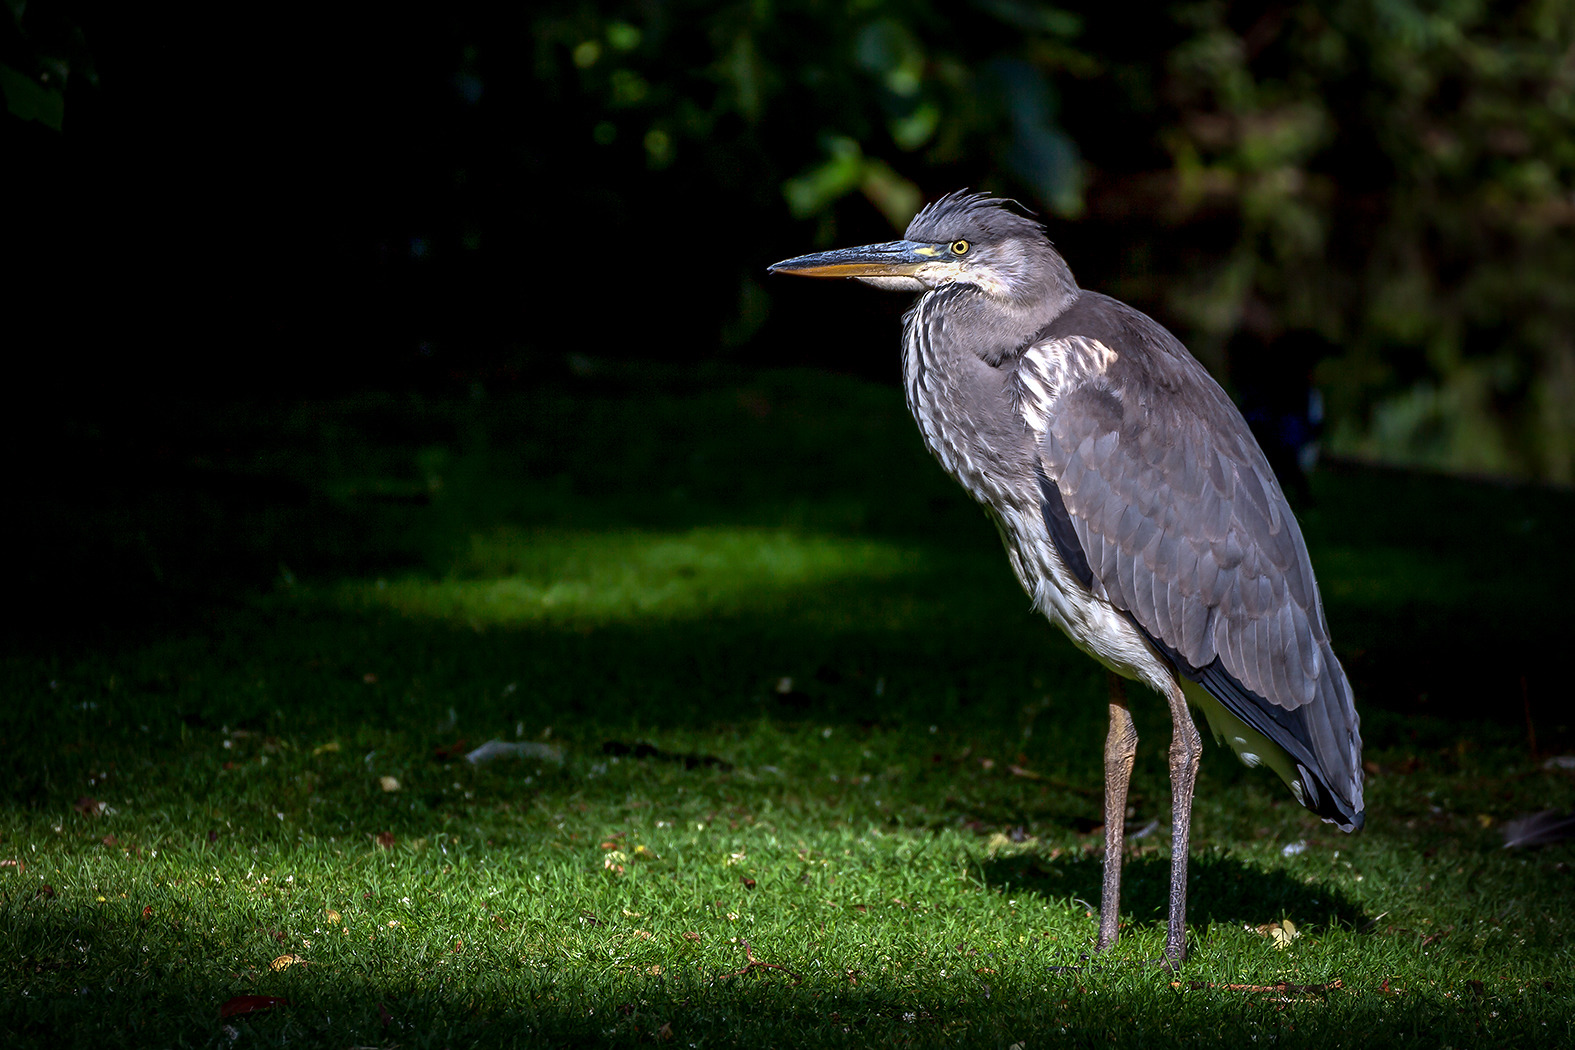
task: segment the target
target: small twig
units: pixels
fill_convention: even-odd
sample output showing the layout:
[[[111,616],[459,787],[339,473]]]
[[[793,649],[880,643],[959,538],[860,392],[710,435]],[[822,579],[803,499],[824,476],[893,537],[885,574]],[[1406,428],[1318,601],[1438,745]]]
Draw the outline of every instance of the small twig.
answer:
[[[743,968],[732,973],[720,975],[720,979],[742,976],[756,969],[775,969],[780,970],[792,977],[795,983],[802,983],[802,978],[796,973],[784,965],[760,961],[756,958],[748,941],[740,939],[741,944],[746,954],[747,965]]]
[[[1287,995],[1292,994],[1320,994],[1343,987],[1343,980],[1337,979],[1329,983],[1318,985],[1298,985],[1283,981],[1273,985],[1219,984],[1211,982],[1196,981],[1188,982],[1188,987],[1193,990],[1201,990],[1214,988],[1233,991]],[[1181,988],[1181,981],[1172,982],[1172,988]]]
[[[1390,912],[1386,911],[1369,920],[1356,930],[1357,933],[1362,933],[1374,928],[1379,921],[1388,916]]]
[[[1527,736],[1528,749],[1532,762],[1536,762],[1540,756],[1534,724],[1532,716],[1526,675],[1522,674],[1519,680],[1520,689]]]

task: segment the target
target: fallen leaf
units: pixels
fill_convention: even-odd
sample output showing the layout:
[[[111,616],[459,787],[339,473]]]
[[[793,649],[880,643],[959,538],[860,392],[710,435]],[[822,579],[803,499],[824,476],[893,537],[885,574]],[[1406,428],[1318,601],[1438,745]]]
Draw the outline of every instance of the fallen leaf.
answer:
[[[294,964],[306,962],[300,956],[292,954],[285,954],[277,957],[272,960],[269,965],[270,969],[276,972],[284,970]]]
[[[73,808],[78,812],[86,816],[97,817],[102,815],[106,804],[90,796],[81,796],[74,804]]]
[[[385,775],[379,778],[379,783],[382,790],[390,793],[399,791],[401,786],[397,778]]]
[[[1301,935],[1293,922],[1287,918],[1278,923],[1271,923],[1262,925],[1256,928],[1256,932],[1269,938],[1276,950],[1283,950]]]
[[[341,915],[336,910],[330,909],[326,909],[325,914],[325,918],[329,923],[336,924],[341,921]]]
[[[752,890],[756,887],[757,883],[754,878],[744,876],[741,877],[741,881],[745,888]]]
[[[448,762],[462,755],[466,752],[468,742],[463,738],[451,744],[434,747],[434,759],[441,762]]]
[[[1027,835],[1020,829],[1013,829],[1014,834],[1010,835],[1002,832],[994,832],[986,842],[986,850],[992,857],[1002,849],[1009,846],[1035,846],[1038,841],[1036,837]]]
[[[282,1005],[288,1005],[289,1000],[281,997],[262,995],[243,995],[233,997],[221,1005],[219,1013],[221,1018],[226,1018],[263,1011]]]
[[[657,853],[643,844],[634,846],[632,853],[634,859],[647,862],[654,862],[660,859]]]
[[[341,747],[337,741],[331,741],[314,748],[312,754],[318,756],[329,753],[334,753],[340,751]]]
[[[688,941],[694,942],[698,942],[702,939],[701,934],[695,931],[686,931],[682,934],[682,938]]]
[[[675,1037],[670,1022],[664,1022],[658,1031],[658,1038],[664,1041],[670,1041]]]
[[[395,842],[395,836],[390,832],[385,831],[377,834],[375,838],[376,844],[383,849],[392,849]]]
[[[141,912],[141,917],[145,920],[151,917],[153,913],[152,905],[148,905],[143,908]]]

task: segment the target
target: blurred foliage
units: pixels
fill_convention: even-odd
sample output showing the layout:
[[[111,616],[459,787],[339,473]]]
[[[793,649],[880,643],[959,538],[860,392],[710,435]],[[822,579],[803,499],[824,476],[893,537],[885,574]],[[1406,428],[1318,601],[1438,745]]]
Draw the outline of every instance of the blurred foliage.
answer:
[[[0,93],[10,114],[25,121],[36,121],[58,131],[62,129],[65,113],[65,91],[73,72],[90,83],[96,82],[96,73],[79,23],[57,5],[30,3],[25,0],[4,0],[5,15],[0,15]]]
[[[1171,9],[1190,35],[1166,56],[1167,88],[1175,113],[1161,135],[1174,162],[1168,207],[1182,224],[1214,210],[1229,215],[1238,228],[1234,243],[1192,283],[1171,284],[1173,308],[1205,331],[1255,324],[1315,330],[1344,348],[1317,371],[1331,398],[1332,446],[1343,452],[1457,469],[1519,473],[1568,483],[1575,479],[1575,246],[1569,234],[1575,218],[1575,8],[1558,0],[1506,4],[1351,0],[1342,3],[1276,5],[1242,19],[1233,5],[1200,2]]]
[[[1347,0],[1337,3],[1180,2],[1141,16],[1085,3],[1053,8],[1011,0],[749,3],[641,2],[561,5],[536,19],[536,76],[592,100],[599,112],[585,133],[597,143],[638,142],[647,169],[677,169],[722,184],[740,170],[771,170],[790,215],[819,222],[816,244],[837,238],[836,216],[862,197],[899,230],[925,197],[965,184],[1012,194],[1048,215],[1062,243],[1110,241],[1121,248],[1085,251],[1096,277],[1173,325],[1217,368],[1230,335],[1246,329],[1270,346],[1282,332],[1313,331],[1341,349],[1315,372],[1330,401],[1330,445],[1339,453],[1575,482],[1575,277],[1574,6],[1555,0],[1490,5],[1479,1]],[[729,125],[747,128],[760,162],[739,166],[712,138]]]
[[[30,215],[76,213],[97,239],[165,254],[117,268],[37,217],[12,252],[49,261],[26,294],[40,347],[118,339],[117,332],[82,327],[77,299],[111,296],[160,325],[180,316],[195,346],[239,315],[236,288],[269,324],[234,332],[240,351],[275,362],[278,375],[388,373],[391,347],[440,375],[473,370],[512,347],[540,355],[731,357],[752,363],[833,365],[873,375],[894,365],[890,307],[820,295],[813,313],[763,274],[765,263],[803,250],[890,236],[923,201],[964,185],[1015,197],[1043,216],[1082,282],[1152,312],[1226,380],[1292,387],[1314,379],[1327,395],[1328,445],[1342,454],[1575,483],[1575,6],[1564,0],[1188,0],[1148,6],[1018,0],[554,0],[527,6],[456,0],[435,20],[226,12],[123,11],[10,0],[0,23],[0,80],[13,116],[0,116],[1,145],[57,148],[17,129],[74,117],[64,145],[12,199],[32,201]],[[64,267],[99,268],[100,287],[83,289],[44,278]],[[126,214],[178,217],[149,239]],[[164,160],[144,174],[120,162],[150,149]],[[191,280],[206,289],[171,307],[166,290]],[[1315,340],[1331,349],[1316,363],[1288,349]],[[150,388],[179,379],[139,360]]]
[[[922,170],[957,165],[977,178],[1004,172],[1061,215],[1075,215],[1081,208],[1081,172],[1076,148],[1057,122],[1057,97],[1051,79],[1081,23],[1074,14],[1019,0],[997,0],[961,7],[920,0],[778,4],[765,0],[725,3],[690,0],[663,3],[548,4],[535,18],[536,76],[554,84],[572,83],[603,110],[589,135],[603,147],[624,139],[640,143],[648,169],[668,169],[691,151],[703,158],[716,135],[741,125],[759,130],[758,147],[788,168],[780,189],[794,217],[815,216],[848,194],[863,194],[895,227],[903,227],[924,199],[913,178]]]

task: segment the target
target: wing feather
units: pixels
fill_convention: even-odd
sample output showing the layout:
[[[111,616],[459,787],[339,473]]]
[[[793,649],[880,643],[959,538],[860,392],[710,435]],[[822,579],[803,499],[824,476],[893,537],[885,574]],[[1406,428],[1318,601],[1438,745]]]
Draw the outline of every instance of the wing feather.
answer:
[[[1307,790],[1337,798],[1323,803],[1348,823],[1360,821],[1359,723],[1343,672],[1329,647],[1327,628],[1305,544],[1280,487],[1240,414],[1206,372],[1162,327],[1116,301],[1086,294],[1044,334],[1045,341],[1079,335],[1115,350],[1099,367],[1060,376],[1039,449],[1040,469],[1060,487],[1067,514],[1094,578],[1093,589],[1130,616],[1161,652],[1253,726],[1266,726],[1318,783]]]

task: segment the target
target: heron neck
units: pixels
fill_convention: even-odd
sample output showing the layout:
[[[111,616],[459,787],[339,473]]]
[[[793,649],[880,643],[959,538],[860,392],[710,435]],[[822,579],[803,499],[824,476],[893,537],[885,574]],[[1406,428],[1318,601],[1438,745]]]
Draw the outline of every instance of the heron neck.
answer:
[[[1002,455],[1021,440],[1023,427],[1015,415],[1002,409],[1011,403],[1005,387],[1012,370],[1003,366],[1046,323],[1036,315],[1026,318],[1014,316],[974,288],[955,285],[934,290],[921,297],[906,317],[903,368],[908,405],[933,456],[978,500],[987,505],[1009,492],[1012,466]]]
[[[974,287],[957,288],[944,307],[946,338],[955,350],[967,350],[992,367],[998,367],[1006,361],[1020,356],[1048,326],[1076,301],[1079,290],[1074,286],[1045,289],[1045,293],[1029,299],[1018,299],[995,295]],[[944,290],[936,290],[931,296],[940,296]]]

